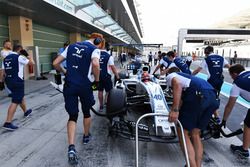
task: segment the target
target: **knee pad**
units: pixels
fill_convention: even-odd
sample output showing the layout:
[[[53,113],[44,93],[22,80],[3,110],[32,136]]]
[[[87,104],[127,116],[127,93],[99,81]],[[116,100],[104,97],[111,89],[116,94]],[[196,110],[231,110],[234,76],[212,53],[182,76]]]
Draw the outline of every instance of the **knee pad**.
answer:
[[[69,112],[69,121],[72,121],[77,122],[78,117],[78,113],[76,114],[70,114]]]

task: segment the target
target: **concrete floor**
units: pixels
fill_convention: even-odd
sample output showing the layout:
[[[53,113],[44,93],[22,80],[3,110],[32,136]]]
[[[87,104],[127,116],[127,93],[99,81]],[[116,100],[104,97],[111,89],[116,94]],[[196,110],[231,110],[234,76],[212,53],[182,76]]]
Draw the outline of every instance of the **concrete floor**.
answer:
[[[23,113],[19,107],[15,115],[14,123],[19,125],[19,129],[11,133],[0,128],[0,167],[65,167],[69,166],[67,160],[67,142],[66,125],[68,116],[64,108],[64,103],[62,94],[58,92],[49,85],[49,81],[53,79],[49,76],[49,80],[43,81],[38,81],[30,80],[26,81],[26,91],[27,95],[25,97],[29,108],[33,109],[32,116],[27,119],[23,119]],[[86,145],[82,145],[82,114],[80,114],[77,129],[76,146],[80,159],[79,167],[131,167],[135,166],[135,152],[134,141],[117,138],[108,137],[108,120],[104,118],[93,115],[91,131],[93,137],[90,143]],[[175,167],[182,167],[185,163],[183,155],[178,144],[165,144],[140,142],[140,166],[145,167],[162,167],[166,166]],[[204,156],[203,167],[245,167],[250,166],[249,161],[243,162],[239,160],[230,152],[229,147],[230,143],[241,144],[241,141],[236,137],[225,139],[227,138],[215,139],[204,141],[205,152]],[[10,99],[2,91],[0,94],[0,124],[3,124],[6,117],[8,105],[10,104]],[[239,126],[238,121],[244,117],[245,108],[237,104],[235,110],[242,110],[243,113],[235,111],[231,117],[237,117],[235,124],[230,123],[229,127],[237,129]],[[222,112],[227,98],[222,97],[221,110]]]

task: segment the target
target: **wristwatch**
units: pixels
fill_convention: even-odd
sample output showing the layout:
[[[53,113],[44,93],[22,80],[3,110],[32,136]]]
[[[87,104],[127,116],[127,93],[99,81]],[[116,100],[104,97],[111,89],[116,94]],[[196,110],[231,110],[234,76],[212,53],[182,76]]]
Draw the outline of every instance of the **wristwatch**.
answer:
[[[177,108],[173,108],[172,111],[175,112],[179,112],[179,109]]]

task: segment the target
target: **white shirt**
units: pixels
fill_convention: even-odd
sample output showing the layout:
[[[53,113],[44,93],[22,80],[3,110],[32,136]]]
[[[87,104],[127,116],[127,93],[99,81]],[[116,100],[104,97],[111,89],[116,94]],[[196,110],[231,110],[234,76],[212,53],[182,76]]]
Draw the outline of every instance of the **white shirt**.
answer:
[[[200,67],[203,69],[205,69],[208,75],[208,78],[210,78],[210,74],[209,71],[208,66],[205,59],[204,58],[199,66]],[[223,67],[228,64],[229,64],[227,60],[224,58],[222,59],[224,59],[223,63]],[[213,53],[207,56],[213,55],[215,55]]]
[[[3,59],[11,53],[13,53],[13,51],[5,49],[3,49],[2,48],[1,53],[0,55]],[[5,68],[3,67],[4,65],[2,60],[2,62],[2,68]]]
[[[190,85],[191,79],[189,79],[180,75],[178,75],[178,74],[174,72],[175,73],[168,74],[166,77],[166,85],[170,87],[172,86],[172,80],[173,78],[177,78],[179,82],[180,83],[182,88],[188,88]]]
[[[158,59],[158,55],[157,52],[154,56],[154,59]]]
[[[13,53],[13,51],[4,49],[2,50],[1,51],[1,57],[5,58],[7,56],[11,53]]]

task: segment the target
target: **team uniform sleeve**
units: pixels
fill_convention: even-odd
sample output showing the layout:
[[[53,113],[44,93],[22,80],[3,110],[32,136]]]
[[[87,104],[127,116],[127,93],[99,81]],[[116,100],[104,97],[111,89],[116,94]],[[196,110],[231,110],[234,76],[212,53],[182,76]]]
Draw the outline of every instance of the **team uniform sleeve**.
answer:
[[[207,65],[206,61],[204,60],[206,59],[203,59],[199,66],[200,67],[204,69],[206,69]]]
[[[66,49],[61,53],[59,54],[62,56],[66,59],[67,57],[68,47],[66,47]]]
[[[108,61],[108,65],[114,65],[114,59],[111,55]]]
[[[169,66],[168,68],[177,67],[175,63],[172,62]]]
[[[166,85],[170,87],[172,86],[172,80],[175,76],[176,77],[177,74],[175,73],[170,73],[172,74],[168,74],[166,78]]]
[[[224,58],[223,65],[223,67],[228,64],[230,63]]]
[[[21,55],[18,57],[19,64],[20,63],[25,65],[29,63],[29,59],[28,59],[25,57]]]
[[[230,96],[232,97],[236,97],[240,96],[240,88],[235,84],[233,84],[233,85],[230,92]]]
[[[98,49],[96,49],[92,52],[91,59],[96,58],[100,59],[100,50]]]
[[[164,62],[164,60],[162,58],[159,63],[161,66]]]

